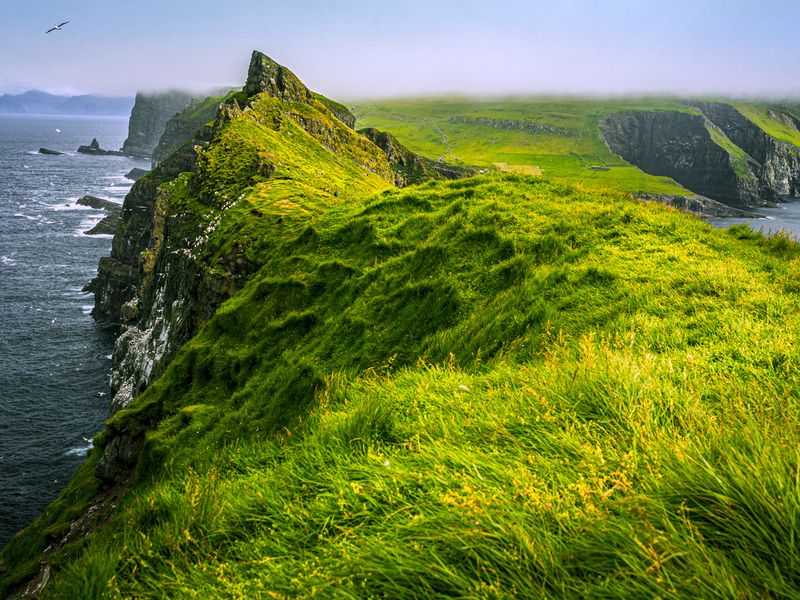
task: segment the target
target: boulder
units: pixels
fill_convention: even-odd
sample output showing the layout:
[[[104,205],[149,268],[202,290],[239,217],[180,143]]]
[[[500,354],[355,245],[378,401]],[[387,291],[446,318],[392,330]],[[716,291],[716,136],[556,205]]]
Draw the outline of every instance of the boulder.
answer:
[[[40,153],[38,154],[49,155],[64,155],[65,153],[45,148],[40,148],[38,152]]]

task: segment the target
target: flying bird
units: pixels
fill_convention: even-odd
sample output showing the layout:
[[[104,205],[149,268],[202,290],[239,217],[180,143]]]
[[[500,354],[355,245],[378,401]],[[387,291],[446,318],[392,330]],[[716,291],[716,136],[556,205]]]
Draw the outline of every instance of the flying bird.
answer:
[[[66,25],[70,21],[66,21],[54,26],[45,32],[45,33],[49,33],[53,31],[60,31],[63,25]]]

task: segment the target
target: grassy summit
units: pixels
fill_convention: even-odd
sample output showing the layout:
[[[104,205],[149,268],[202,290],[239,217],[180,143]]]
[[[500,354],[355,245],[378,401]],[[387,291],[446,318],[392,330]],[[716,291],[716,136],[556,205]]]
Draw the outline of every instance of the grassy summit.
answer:
[[[301,102],[260,95],[243,110],[232,104],[224,110],[194,169],[162,184],[158,198],[162,231],[141,258],[149,277],[178,253],[201,274],[245,273],[230,297],[178,352],[160,379],[111,419],[75,480],[32,526],[16,536],[0,555],[0,595],[22,590],[37,571],[47,598],[163,597],[730,597],[791,596],[800,585],[798,553],[800,333],[800,246],[781,237],[767,239],[742,227],[723,232],[665,206],[635,202],[628,195],[506,172],[395,189],[391,167],[379,148],[341,123],[319,98]],[[96,476],[99,460],[123,440],[139,440],[133,468],[112,481]],[[551,130],[565,138],[570,125],[552,116]]]

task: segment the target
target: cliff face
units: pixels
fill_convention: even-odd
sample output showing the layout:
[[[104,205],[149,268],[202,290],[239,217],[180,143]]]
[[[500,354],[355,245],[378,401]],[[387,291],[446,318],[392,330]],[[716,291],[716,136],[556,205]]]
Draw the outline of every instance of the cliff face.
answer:
[[[165,93],[151,94],[137,93],[135,101],[130,118],[128,136],[123,145],[122,151],[127,155],[150,157],[158,144],[167,122],[177,113],[184,109],[191,98],[189,94],[182,92],[174,91]]]
[[[610,149],[649,174],[669,176],[692,191],[735,207],[743,207],[768,204],[788,195],[795,196],[800,189],[800,148],[775,138],[729,104],[692,101],[691,105],[699,111],[695,114],[673,111],[624,111],[610,115],[600,123],[600,131]],[[771,118],[797,130],[791,116],[775,112]]]
[[[692,191],[733,206],[746,206],[760,203],[758,183],[751,164],[734,165],[729,152],[715,142],[703,116],[673,111],[624,111],[611,115],[601,122],[601,134],[611,149],[627,161],[637,166],[647,173],[671,177]]]
[[[796,196],[800,190],[800,149],[787,143],[777,140],[744,116],[734,106],[724,103],[695,101],[690,104],[701,110],[705,116],[724,132],[728,138],[757,162],[760,166],[759,175],[760,192],[764,197],[779,196]],[[776,111],[771,111],[770,116],[777,121],[797,131],[798,127],[795,117]]]

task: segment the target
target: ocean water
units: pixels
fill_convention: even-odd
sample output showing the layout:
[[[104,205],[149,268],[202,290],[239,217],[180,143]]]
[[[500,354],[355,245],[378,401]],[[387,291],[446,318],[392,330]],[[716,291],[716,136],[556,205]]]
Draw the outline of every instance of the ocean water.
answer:
[[[75,149],[96,137],[104,149],[120,149],[126,135],[126,117],[0,116],[0,545],[36,517],[60,491],[85,458],[93,435],[101,429],[108,410],[108,379],[114,332],[90,318],[93,296],[81,290],[95,275],[99,258],[110,253],[111,236],[88,236],[83,234],[104,216],[103,211],[82,207],[74,202],[87,193],[121,203],[132,182],[122,176],[134,166],[148,168],[145,162],[125,157],[98,157],[76,154]],[[47,156],[36,153],[41,146],[70,153],[65,156]]]
[[[800,240],[800,198],[786,197],[784,201],[771,208],[756,208],[747,210],[758,215],[762,218],[720,218],[708,219],[708,222],[717,227],[727,227],[733,224],[748,224],[753,230],[762,232],[766,235],[771,235],[781,231],[793,238]]]

